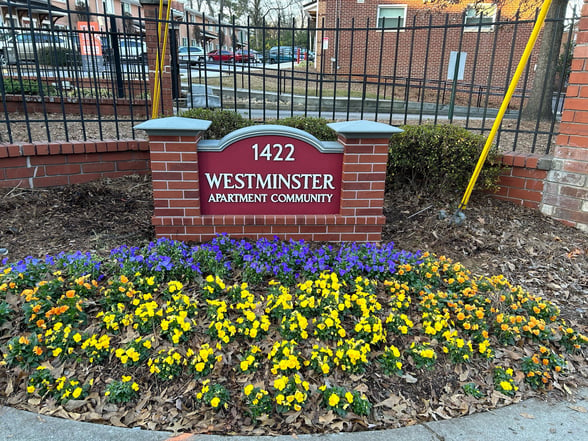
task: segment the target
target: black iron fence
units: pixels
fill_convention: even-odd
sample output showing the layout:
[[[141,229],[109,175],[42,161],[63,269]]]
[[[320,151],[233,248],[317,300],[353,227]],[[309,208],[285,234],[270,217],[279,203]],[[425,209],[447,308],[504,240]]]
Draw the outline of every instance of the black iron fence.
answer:
[[[17,25],[15,19],[0,26],[0,90],[3,94],[0,121],[0,141],[5,143],[46,141],[127,138],[135,137],[133,126],[145,120],[150,108],[148,53],[144,35],[140,30],[144,25],[144,17],[133,17],[137,30],[125,25],[128,17],[93,13],[72,8],[57,11],[50,8],[44,13],[48,16],[42,28],[33,26],[33,19],[24,25]],[[29,6],[25,14],[34,18],[39,6]]]
[[[170,30],[167,47],[171,55],[171,87],[175,113],[194,107],[217,107],[236,111],[260,123],[294,115],[313,116],[334,120],[371,119],[393,124],[454,123],[483,134],[489,133],[534,22],[534,17],[495,17],[493,24],[475,23],[450,15],[430,14],[406,19],[406,24],[389,30],[367,20],[363,23],[283,23],[273,25],[228,23],[201,15],[162,23]],[[0,142],[138,137],[132,127],[150,116],[151,86],[149,82],[149,62],[162,53],[162,47],[146,47],[145,31],[149,18],[133,17],[133,28],[124,23],[130,17],[75,12],[70,10],[67,28],[53,29],[7,26],[0,28],[3,67],[0,74],[3,110],[0,116]],[[565,95],[566,76],[577,18],[567,19],[561,45],[556,35],[553,39],[547,65],[552,75],[539,76],[535,71],[539,55],[539,45],[534,50],[496,137],[501,149],[548,153],[554,140]],[[541,107],[529,112],[527,107],[533,95],[541,92]],[[17,41],[17,37],[36,35],[30,49]],[[96,29],[78,23],[101,23]]]

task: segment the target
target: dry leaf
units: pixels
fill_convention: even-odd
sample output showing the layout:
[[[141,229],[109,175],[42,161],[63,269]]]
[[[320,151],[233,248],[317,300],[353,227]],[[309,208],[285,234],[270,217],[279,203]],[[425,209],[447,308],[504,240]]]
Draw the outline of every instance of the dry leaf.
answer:
[[[29,398],[27,401],[28,404],[33,406],[37,406],[41,403],[41,399],[37,397],[31,397],[33,398]]]
[[[375,407],[379,407],[384,406],[389,408],[393,408],[398,404],[400,403],[401,399],[401,397],[395,395],[391,395],[390,397],[376,404],[375,403]]]
[[[5,390],[5,395],[8,396],[12,394],[14,390],[14,387],[13,382],[11,378],[8,378],[8,383]]]
[[[531,414],[527,413],[523,413],[525,412],[519,414],[521,415],[521,416],[528,419],[535,419],[535,416]]]
[[[100,414],[96,412],[89,412],[85,414],[85,419],[88,421],[93,421],[95,422],[100,421],[104,421],[104,419],[101,414]]]
[[[79,421],[81,419],[82,415],[83,414],[71,412],[69,414],[69,418],[74,420],[75,421]]]
[[[401,376],[407,383],[412,384],[419,382],[417,381],[419,380],[415,377],[407,373]]]
[[[451,419],[451,416],[450,416],[445,413],[445,409],[441,406],[439,408],[435,409],[434,413],[442,418],[446,420]]]
[[[109,421],[113,426],[122,427],[128,427],[120,421],[120,417],[116,415],[109,417]]]
[[[369,387],[365,384],[360,384],[354,388],[355,391],[365,393],[369,392]]]
[[[573,410],[582,413],[587,413],[587,409],[582,406],[569,405],[568,407]]]
[[[69,400],[68,402],[64,404],[64,408],[69,412],[79,409],[87,404],[85,400]]]
[[[585,251],[577,248],[575,248],[567,254],[567,256],[569,259],[573,259],[581,255],[585,254]]]
[[[288,416],[285,421],[286,421],[287,424],[290,424],[296,421],[300,415],[301,412],[299,411],[300,412],[296,412]]]

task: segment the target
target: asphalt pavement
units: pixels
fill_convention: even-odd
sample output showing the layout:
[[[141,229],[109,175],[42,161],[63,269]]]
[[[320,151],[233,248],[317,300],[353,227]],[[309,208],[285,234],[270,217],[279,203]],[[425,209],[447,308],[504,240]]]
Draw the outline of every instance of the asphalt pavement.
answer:
[[[0,441],[106,441],[113,440],[136,441],[292,441],[293,439],[303,441],[388,441],[392,440],[413,441],[565,441],[588,441],[588,388],[583,388],[574,392],[573,397],[566,401],[546,401],[539,399],[532,399],[496,410],[443,421],[435,421],[397,429],[376,431],[319,435],[247,436],[196,435],[187,433],[179,434],[168,432],[121,428],[61,419],[0,406]]]

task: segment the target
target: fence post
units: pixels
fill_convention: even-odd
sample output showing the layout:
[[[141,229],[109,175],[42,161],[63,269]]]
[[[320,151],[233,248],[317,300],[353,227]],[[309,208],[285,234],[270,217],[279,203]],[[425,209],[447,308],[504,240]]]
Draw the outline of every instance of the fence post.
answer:
[[[172,115],[173,111],[172,76],[169,35],[166,47],[166,51],[162,54],[163,44],[163,35],[165,31],[165,22],[168,0],[163,0],[162,20],[159,22],[159,8],[160,0],[140,0],[144,12],[145,22],[145,40],[148,52],[149,78],[149,85],[152,109],[154,104],[153,99],[153,87],[155,83],[156,67],[156,60],[163,58],[163,70],[159,71],[160,83],[159,116]],[[161,47],[158,35],[158,29],[161,22]]]
[[[112,51],[111,56],[110,64],[111,70],[114,65],[114,71],[116,79],[117,94],[118,98],[124,98],[125,95],[124,90],[124,83],[122,71],[120,63],[120,50],[118,36],[118,31],[116,21],[116,17],[112,15],[108,18],[110,18],[110,45]]]
[[[576,45],[572,60],[570,77],[563,109],[559,133],[556,142],[552,164],[552,169],[547,176],[541,207],[543,213],[582,230],[588,232],[588,0],[584,0],[581,16],[578,26]]]

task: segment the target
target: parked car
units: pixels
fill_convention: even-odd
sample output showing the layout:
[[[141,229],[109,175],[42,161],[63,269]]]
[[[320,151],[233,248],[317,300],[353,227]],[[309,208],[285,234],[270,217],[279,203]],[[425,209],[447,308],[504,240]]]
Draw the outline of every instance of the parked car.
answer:
[[[118,40],[119,52],[120,59],[123,61],[135,61],[143,63],[147,62],[147,48],[145,43],[138,37],[136,38],[122,38]],[[110,63],[114,58],[114,52],[111,46],[109,37],[104,35],[105,36],[100,37],[102,48],[102,55],[105,62]]]
[[[295,61],[295,62],[307,60],[314,61],[314,52],[309,52],[306,48],[287,46],[280,46],[278,47],[272,47],[267,55],[268,62],[271,64],[282,62],[290,62]]]
[[[231,62],[234,58],[234,53],[230,51],[222,50],[216,50],[209,52],[207,55],[209,61],[226,62]]]
[[[0,42],[0,50],[3,64],[10,63],[15,63],[23,61],[35,61],[41,52],[48,48],[52,50],[63,49],[71,50],[72,46],[69,39],[56,34],[45,32],[23,32],[12,36],[4,36],[2,42]]]
[[[206,54],[203,48],[198,46],[181,46],[178,50],[178,62],[182,64],[187,64],[194,65],[201,62],[205,61]]]
[[[239,50],[235,52],[235,56],[234,57],[236,62],[245,63],[251,62],[254,63],[258,62],[258,52],[253,50],[249,50],[245,49],[247,50]]]
[[[4,32],[0,31],[0,66],[4,66],[7,64],[7,60],[6,49],[7,43],[10,37],[10,35],[8,32]]]
[[[109,36],[103,35],[101,36],[100,36],[102,55],[103,59],[105,63],[109,63],[113,55],[112,49],[110,45],[110,41],[108,37]]]
[[[120,56],[122,60],[133,60],[144,64],[147,60],[147,48],[145,42],[138,38],[126,38],[119,40],[119,44]]]
[[[291,46],[279,46],[281,47],[275,46],[277,47],[272,47],[267,55],[267,61],[271,64],[294,61],[294,53]]]

